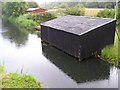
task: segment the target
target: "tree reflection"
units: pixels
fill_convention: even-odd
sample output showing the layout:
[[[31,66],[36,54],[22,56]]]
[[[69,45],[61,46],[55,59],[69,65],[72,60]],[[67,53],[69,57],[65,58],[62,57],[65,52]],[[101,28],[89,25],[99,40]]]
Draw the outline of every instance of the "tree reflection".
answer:
[[[110,67],[111,65],[103,61],[98,58],[96,58],[92,57],[86,60],[80,61],[77,60],[73,57],[72,57],[57,49],[48,45],[46,45],[43,43],[41,44],[43,44],[42,48],[43,52],[43,55],[60,69],[74,80],[77,82],[75,83],[81,83],[90,81],[101,80],[108,79],[110,74],[109,71],[110,73]]]
[[[26,45],[26,43],[28,39],[28,33],[24,32],[21,30],[19,30],[15,27],[14,27],[8,23],[4,22],[2,22],[2,32],[3,30],[2,34],[4,38],[5,36],[5,38],[10,40],[11,43],[15,43],[17,47],[20,47]]]

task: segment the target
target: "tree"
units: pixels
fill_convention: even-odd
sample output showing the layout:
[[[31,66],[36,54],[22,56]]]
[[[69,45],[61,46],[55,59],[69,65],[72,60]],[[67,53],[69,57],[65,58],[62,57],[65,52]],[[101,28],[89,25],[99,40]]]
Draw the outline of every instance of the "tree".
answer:
[[[66,9],[66,14],[69,15],[76,15],[81,16],[82,14],[82,17],[85,13],[85,9],[83,5],[79,4],[76,5],[76,6]]]
[[[27,6],[26,2],[6,2],[3,7],[4,13],[3,14],[7,16],[11,16],[18,17],[19,15],[24,13],[28,8],[28,6]]]
[[[117,25],[120,25],[120,3],[119,1],[118,6],[117,17]]]
[[[68,5],[66,3],[62,3],[62,5],[61,3],[59,7],[62,8],[68,8]]]
[[[114,18],[115,14],[115,10],[111,9],[103,9],[105,10],[100,10],[102,11],[98,12],[97,17],[110,18]]]
[[[33,2],[27,2],[28,7],[31,8],[38,8],[39,6],[36,2],[32,1]]]

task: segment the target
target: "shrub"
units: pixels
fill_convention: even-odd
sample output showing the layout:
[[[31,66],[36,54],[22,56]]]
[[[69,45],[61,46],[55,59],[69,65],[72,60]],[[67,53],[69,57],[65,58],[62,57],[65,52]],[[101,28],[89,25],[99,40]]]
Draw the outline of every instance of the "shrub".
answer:
[[[50,12],[42,12],[44,13],[33,14],[29,17],[27,18],[34,21],[38,23],[40,23],[51,20],[56,18],[58,17],[54,14]]]
[[[65,3],[63,3],[58,6],[61,8],[68,8],[68,5]]]
[[[77,4],[79,5],[75,5],[77,6],[71,8],[67,8],[65,13],[68,15],[76,15],[81,16],[79,15],[83,16],[85,13],[85,9],[83,5]]]
[[[111,9],[103,9],[105,10],[100,10],[102,11],[98,12],[97,17],[110,18],[114,18],[115,14],[115,10]]]
[[[120,25],[120,3],[118,3],[118,7],[117,16],[117,25]]]
[[[26,2],[20,2],[17,0],[15,1],[17,2],[3,2],[2,5],[2,10],[3,14],[10,17],[10,16],[19,17],[17,16],[21,15],[28,9],[27,4]]]
[[[8,21],[12,24],[20,29],[32,30],[38,25],[37,22],[36,22],[32,20],[27,19],[27,17],[30,17],[30,14],[23,14],[25,15],[20,15],[20,16],[16,18],[12,16],[10,17],[9,17]]]
[[[28,17],[32,16],[29,14],[24,14],[26,15],[22,15],[17,18],[16,19],[15,23],[17,24],[15,25],[20,25],[17,27],[22,28],[24,28],[28,30],[32,30],[38,25],[37,22],[33,21],[34,20],[29,20]]]

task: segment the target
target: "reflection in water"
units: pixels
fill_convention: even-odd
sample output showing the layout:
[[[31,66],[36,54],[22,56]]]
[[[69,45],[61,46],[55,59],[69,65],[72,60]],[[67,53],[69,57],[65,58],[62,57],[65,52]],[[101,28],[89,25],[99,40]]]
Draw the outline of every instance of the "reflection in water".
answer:
[[[21,72],[22,67],[23,69],[23,74],[29,74],[35,76],[40,82],[42,86],[42,87],[57,88],[114,88],[118,87],[118,83],[117,80],[118,80],[117,76],[118,76],[117,72],[119,69],[106,63],[101,60],[100,60],[97,58],[93,58],[79,62],[74,58],[53,47],[49,46],[45,46],[44,43],[42,48],[41,43],[41,39],[37,37],[37,35],[32,34],[28,34],[21,32],[22,30],[18,31],[20,30],[15,29],[12,25],[8,25],[8,23],[4,23],[2,26],[2,31],[0,28],[0,60],[2,60],[4,62],[5,66],[5,72],[15,72],[19,73],[19,71]],[[84,82],[86,83],[81,83]],[[43,49],[43,53],[42,51]]]
[[[23,31],[18,30],[14,27],[10,27],[8,23],[6,22],[1,22],[3,23],[2,26],[3,24],[2,28],[3,32],[2,33],[3,37],[9,39],[11,42],[12,44],[14,42],[18,48],[19,47],[20,47],[25,45],[27,40],[28,40],[28,34],[25,32],[21,32]],[[8,28],[9,28],[9,29],[8,30]]]
[[[58,67],[63,71],[69,76],[73,79],[78,83],[86,82],[90,81],[101,80],[108,79],[110,74],[109,71],[110,73],[110,67],[111,65],[105,62],[104,62],[98,58],[93,58],[91,57],[90,59],[86,60],[80,62],[74,58],[66,54],[55,48],[48,45],[47,46],[43,46],[42,48],[44,56],[47,58]]]

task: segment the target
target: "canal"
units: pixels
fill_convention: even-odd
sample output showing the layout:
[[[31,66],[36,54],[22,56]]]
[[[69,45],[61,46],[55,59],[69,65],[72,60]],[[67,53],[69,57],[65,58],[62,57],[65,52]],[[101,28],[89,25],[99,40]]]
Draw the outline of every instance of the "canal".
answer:
[[[36,79],[40,81],[42,87],[47,88],[118,88],[118,74],[119,68],[116,67],[103,61],[98,58],[91,57],[87,60],[79,61],[76,59],[57,49],[46,44],[41,42],[41,38],[38,35],[34,34],[27,33],[22,30],[19,30],[15,27],[6,22],[2,22],[0,20],[0,59],[3,64],[4,62],[5,68],[5,72],[7,73],[11,72],[13,73],[28,74],[33,75]]]

